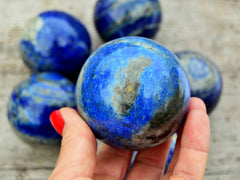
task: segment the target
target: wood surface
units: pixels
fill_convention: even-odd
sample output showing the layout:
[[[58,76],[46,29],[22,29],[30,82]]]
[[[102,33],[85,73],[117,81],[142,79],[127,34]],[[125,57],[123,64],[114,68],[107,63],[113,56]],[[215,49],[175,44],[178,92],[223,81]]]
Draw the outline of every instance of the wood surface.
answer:
[[[240,0],[162,0],[163,20],[160,31],[154,39],[173,51],[189,49],[199,51],[210,57],[216,64],[222,73],[224,86],[221,99],[215,111],[210,115],[211,127],[211,139],[210,152],[205,177],[206,180],[235,180],[240,179],[240,85],[240,57]],[[0,0],[0,180],[40,180],[48,178],[54,167],[59,151],[59,146],[47,147],[32,146],[21,141],[13,132],[8,123],[6,114],[8,99],[14,86],[29,76],[29,71],[24,65],[20,57],[18,49],[18,43],[20,35],[28,20],[43,11],[52,9],[63,10],[73,15],[82,21],[87,28],[91,36],[93,46],[92,51],[103,43],[96,32],[93,22],[93,11],[96,0],[40,0],[36,1],[32,0]]]

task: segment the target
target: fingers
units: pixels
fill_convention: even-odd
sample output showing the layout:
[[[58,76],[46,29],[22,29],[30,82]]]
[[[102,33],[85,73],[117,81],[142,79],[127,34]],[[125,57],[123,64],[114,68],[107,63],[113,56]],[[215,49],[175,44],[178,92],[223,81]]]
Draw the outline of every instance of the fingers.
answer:
[[[164,171],[165,165],[170,147],[171,145],[171,139],[164,143],[152,148],[140,151],[138,153],[131,170],[130,171],[128,175],[127,179],[159,179],[162,175]]]
[[[196,97],[192,97],[190,101],[189,108],[188,109],[189,113],[191,110],[197,109],[201,110],[205,112],[207,112],[206,106],[202,100]]]
[[[113,147],[111,147],[105,144],[103,144],[98,154],[97,160],[96,171],[95,169],[94,179],[98,180],[103,179],[124,179],[125,175],[127,171],[131,160],[132,152],[120,149],[117,149]]]
[[[177,141],[176,148],[174,153],[173,158],[170,164],[167,172],[164,179],[168,179],[171,177],[186,179],[190,179],[199,180],[204,178],[204,174],[207,162],[210,140],[210,130],[209,119],[206,110],[205,104],[200,99],[196,98],[191,98],[190,103],[189,110],[184,127],[178,136],[180,136]]]
[[[132,152],[111,147],[107,145],[103,145],[100,151],[96,163],[96,148],[97,150],[96,140],[89,126],[83,121],[75,110],[68,108],[64,108],[52,114],[50,118],[53,125],[58,132],[63,136],[60,154],[55,168],[49,180],[56,179],[93,179],[123,179],[128,169],[131,160]],[[178,137],[174,155],[164,179],[168,179],[171,177],[186,179],[203,179],[207,161],[209,147],[210,135],[209,119],[206,113],[206,108],[203,102],[197,98],[191,98],[188,115],[184,127],[178,133]],[[144,179],[159,179],[163,174],[165,164],[171,143],[171,139],[162,144],[153,148],[145,150],[139,152],[136,158],[132,168],[128,175],[128,179],[135,179],[139,178]]]
[[[50,119],[54,127],[61,133],[61,129],[63,128],[62,133],[62,143],[59,157],[54,170],[49,180],[55,180],[81,178],[92,178],[93,176],[95,166],[96,162],[96,157],[97,145],[96,140],[91,130],[87,124],[83,121],[75,110],[70,108],[63,108],[58,111],[53,112],[50,117]]]

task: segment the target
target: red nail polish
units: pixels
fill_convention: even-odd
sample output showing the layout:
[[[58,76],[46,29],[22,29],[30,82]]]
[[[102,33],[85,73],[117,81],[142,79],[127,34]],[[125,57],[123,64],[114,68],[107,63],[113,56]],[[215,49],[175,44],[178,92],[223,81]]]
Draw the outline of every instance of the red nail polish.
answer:
[[[64,126],[64,119],[63,119],[59,110],[55,110],[57,111],[52,112],[50,116],[50,120],[52,125],[59,134],[62,135],[62,131]]]

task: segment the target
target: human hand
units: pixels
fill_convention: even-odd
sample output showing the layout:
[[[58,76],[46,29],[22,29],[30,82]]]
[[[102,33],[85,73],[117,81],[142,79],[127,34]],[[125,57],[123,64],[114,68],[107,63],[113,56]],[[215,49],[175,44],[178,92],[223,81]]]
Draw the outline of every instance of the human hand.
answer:
[[[91,179],[112,180],[124,179],[128,171],[127,180],[146,179],[183,180],[203,180],[207,162],[210,140],[210,130],[209,119],[206,110],[205,104],[198,98],[191,98],[187,117],[184,125],[178,132],[178,137],[174,153],[166,174],[164,174],[164,169],[169,150],[171,143],[171,139],[162,144],[152,148],[140,151],[139,151],[130,171],[128,172],[132,155],[132,152],[125,150],[119,149],[103,144],[97,156],[97,142],[90,128],[81,118],[76,111],[70,108],[63,108],[51,114],[50,119],[55,128],[62,136],[62,143],[60,153],[55,168],[50,177],[49,180],[87,180]]]

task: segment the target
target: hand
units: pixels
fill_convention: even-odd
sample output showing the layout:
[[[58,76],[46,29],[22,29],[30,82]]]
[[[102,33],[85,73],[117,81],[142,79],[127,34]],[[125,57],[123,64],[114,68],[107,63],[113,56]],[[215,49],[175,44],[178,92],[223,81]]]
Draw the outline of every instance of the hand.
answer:
[[[63,108],[51,114],[50,118],[52,123],[55,128],[62,136],[62,143],[59,157],[57,161],[56,166],[49,179],[50,180],[87,180],[91,179],[98,180],[111,180],[124,179],[128,170],[132,155],[132,152],[111,147],[105,144],[103,144],[97,156],[96,154],[97,148],[97,142],[89,126],[83,121],[75,110],[68,108]],[[191,98],[188,114],[184,125],[179,131],[175,150],[171,162],[165,175],[163,175],[165,164],[170,146],[171,142],[171,139],[164,143],[150,149],[139,151],[139,152],[129,173],[128,172],[127,180],[149,179],[150,180],[160,179],[167,180],[169,179],[174,180],[199,180],[203,179],[207,162],[210,139],[210,129],[209,120],[204,103],[199,98]]]

